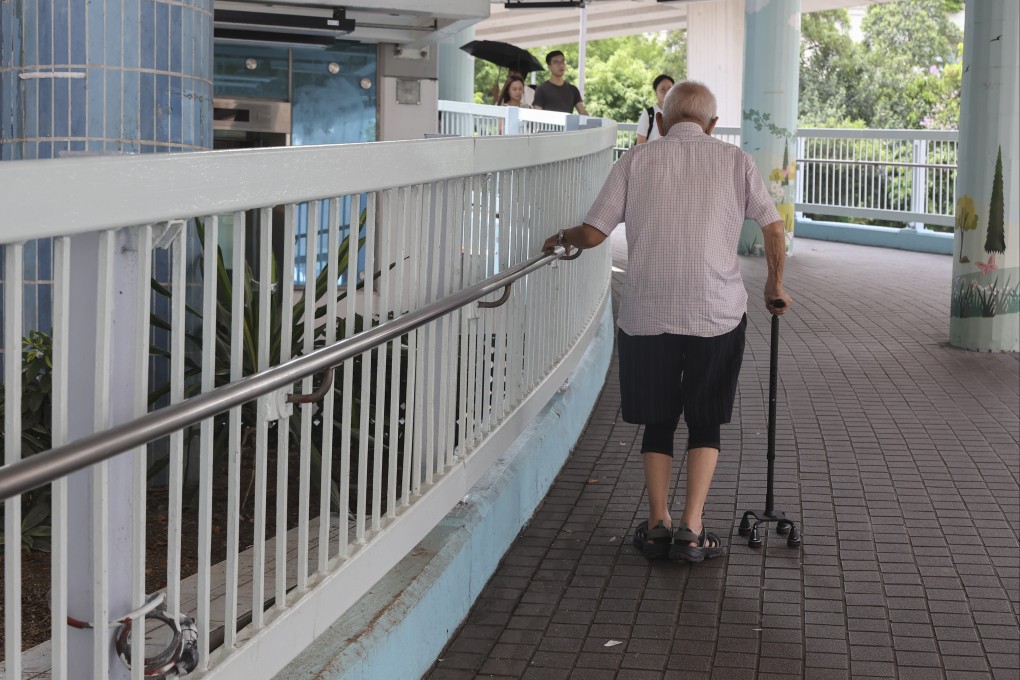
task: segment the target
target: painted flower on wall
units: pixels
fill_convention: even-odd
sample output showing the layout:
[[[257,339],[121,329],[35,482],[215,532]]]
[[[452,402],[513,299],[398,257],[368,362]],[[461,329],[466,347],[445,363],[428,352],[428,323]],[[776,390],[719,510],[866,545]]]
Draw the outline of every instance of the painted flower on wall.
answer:
[[[796,160],[790,161],[790,141],[796,134],[775,124],[770,113],[749,109],[743,111],[743,118],[751,123],[757,131],[765,130],[770,135],[784,142],[783,155],[781,165],[771,170],[767,177],[770,195],[783,222],[788,243],[792,242],[795,223],[795,210],[793,193],[796,171]],[[748,253],[753,252],[753,248],[747,247]],[[751,140],[744,140],[745,145]]]

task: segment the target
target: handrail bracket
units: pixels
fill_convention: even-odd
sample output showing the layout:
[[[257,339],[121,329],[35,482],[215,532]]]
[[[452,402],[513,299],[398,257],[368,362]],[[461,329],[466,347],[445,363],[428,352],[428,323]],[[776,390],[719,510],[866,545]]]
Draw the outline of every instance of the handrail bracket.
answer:
[[[477,307],[486,309],[499,307],[506,303],[509,299],[513,282],[506,284],[506,285],[500,298],[494,301],[478,301]]]

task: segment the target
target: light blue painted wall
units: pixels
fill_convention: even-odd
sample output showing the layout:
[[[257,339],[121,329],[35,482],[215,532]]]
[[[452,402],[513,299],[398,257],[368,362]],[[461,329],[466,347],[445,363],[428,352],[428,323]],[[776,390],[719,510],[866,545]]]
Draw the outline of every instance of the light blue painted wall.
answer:
[[[14,0],[0,3],[0,94],[0,160],[52,158],[74,153],[149,152],[211,149],[212,137],[212,0],[48,0]],[[73,77],[48,77],[49,73],[69,74]]]
[[[415,679],[427,671],[468,612],[522,526],[532,517],[582,432],[601,391],[611,358],[614,338],[611,308],[607,305],[595,337],[569,380],[569,388],[557,394],[491,471],[477,483],[461,505],[422,541],[413,555],[407,557],[365,597],[276,677],[282,679],[309,677],[340,680]]]
[[[785,222],[788,252],[793,247],[796,140],[798,105],[801,0],[745,0],[745,39],[742,108],[741,148],[751,154],[769,189],[780,216]],[[747,255],[764,255],[762,230],[756,222],[745,219],[737,252]]]
[[[78,154],[142,153],[202,150],[212,148],[212,0],[0,0],[0,161],[55,158]],[[49,331],[52,324],[52,246],[49,238],[25,244],[23,335],[34,329]],[[156,259],[156,278],[168,279],[168,258],[160,252]]]
[[[796,220],[796,232],[799,237],[869,246],[899,249],[949,255],[953,253],[953,235],[949,233],[929,232],[919,232],[913,229],[872,226],[801,219]]]

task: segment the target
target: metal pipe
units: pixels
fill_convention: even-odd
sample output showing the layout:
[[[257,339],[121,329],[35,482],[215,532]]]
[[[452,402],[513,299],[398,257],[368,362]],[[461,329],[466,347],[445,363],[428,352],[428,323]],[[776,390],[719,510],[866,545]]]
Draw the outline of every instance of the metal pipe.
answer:
[[[200,394],[105,431],[93,434],[71,443],[0,468],[0,502],[147,443],[289,385],[305,377],[324,370],[391,340],[491,293],[558,259],[566,253],[564,248],[556,247],[486,280],[404,316],[385,323],[348,339],[206,393]]]

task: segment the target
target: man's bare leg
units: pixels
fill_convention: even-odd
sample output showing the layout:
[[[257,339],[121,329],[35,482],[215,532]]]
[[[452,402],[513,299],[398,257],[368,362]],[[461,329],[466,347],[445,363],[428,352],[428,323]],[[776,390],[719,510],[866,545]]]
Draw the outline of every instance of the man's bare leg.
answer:
[[[668,502],[669,485],[672,477],[672,469],[673,457],[666,454],[646,451],[643,455],[644,474],[649,498],[649,507],[648,528],[653,529],[661,520],[666,528],[672,528],[672,521],[669,513]],[[709,472],[709,481],[712,476]]]
[[[685,506],[681,518],[681,522],[689,527],[695,534],[699,534],[703,528],[702,515],[718,458],[719,449],[703,447],[691,449],[688,452]],[[648,469],[646,464],[646,479]],[[692,548],[696,543],[691,543]]]

